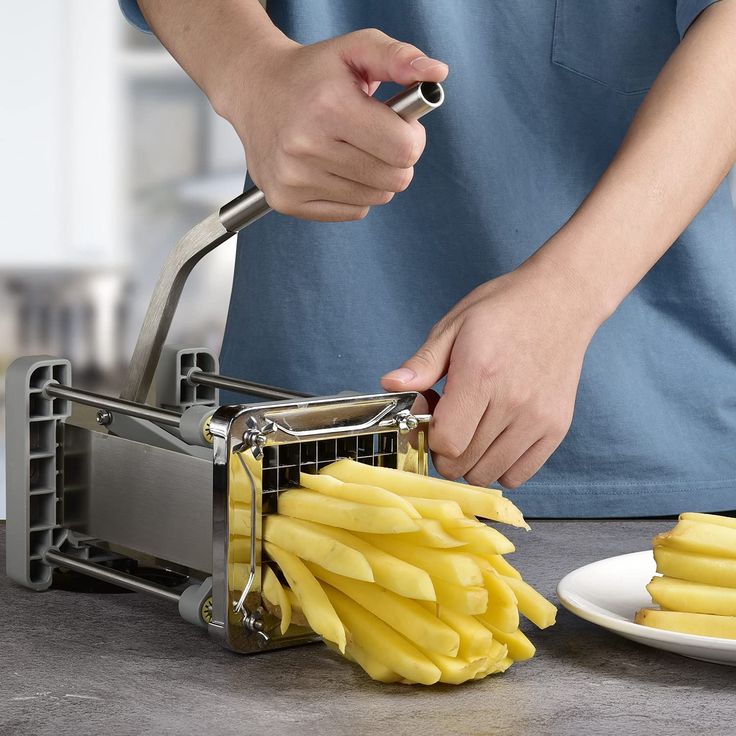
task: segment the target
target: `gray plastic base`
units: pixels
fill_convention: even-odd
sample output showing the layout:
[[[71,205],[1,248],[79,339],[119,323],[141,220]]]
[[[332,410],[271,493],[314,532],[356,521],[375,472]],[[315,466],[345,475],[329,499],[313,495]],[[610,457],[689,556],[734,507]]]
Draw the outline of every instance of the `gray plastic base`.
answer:
[[[5,387],[6,437],[7,552],[6,567],[8,576],[23,586],[42,591],[51,585],[52,567],[44,563],[44,553],[51,547],[56,547],[62,543],[67,533],[59,526],[63,515],[63,456],[64,422],[71,414],[70,401],[47,398],[42,389],[51,381],[71,386],[71,366],[69,361],[45,356],[30,356],[18,359],[8,368]]]

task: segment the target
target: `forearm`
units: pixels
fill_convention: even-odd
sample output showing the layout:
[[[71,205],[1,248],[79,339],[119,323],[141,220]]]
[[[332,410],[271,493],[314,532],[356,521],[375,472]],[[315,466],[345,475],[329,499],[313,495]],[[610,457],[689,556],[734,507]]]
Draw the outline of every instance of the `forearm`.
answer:
[[[236,73],[241,78],[247,78],[243,71],[257,66],[265,51],[278,45],[291,43],[273,24],[258,0],[217,0],[211,3],[199,0],[139,0],[139,6],[154,33],[180,65],[209,98],[219,112],[221,92],[226,75]]]
[[[614,160],[585,201],[567,224],[530,259],[566,272],[580,283],[596,321],[603,322],[674,242],[714,192],[736,160],[736,0],[722,0],[702,13],[666,64],[638,112]]]

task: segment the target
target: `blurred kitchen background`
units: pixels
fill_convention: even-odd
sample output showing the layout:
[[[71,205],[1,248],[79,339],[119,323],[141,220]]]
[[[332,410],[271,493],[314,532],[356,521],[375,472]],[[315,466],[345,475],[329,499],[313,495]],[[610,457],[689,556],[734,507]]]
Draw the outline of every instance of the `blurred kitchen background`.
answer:
[[[213,113],[205,97],[154,38],[127,25],[115,0],[69,0],[39,3],[2,2],[0,161],[0,392],[6,366],[22,354],[48,354],[71,358],[76,386],[116,393],[161,264],[168,250],[189,227],[242,191],[245,166],[241,143],[229,125]],[[231,285],[235,239],[206,256],[190,277],[169,341],[219,350]],[[5,471],[0,459],[0,518],[5,518]],[[0,417],[0,458],[4,455],[4,415]],[[5,399],[0,395],[0,415]]]
[[[242,191],[245,164],[241,144],[230,126],[214,114],[204,96],[153,37],[127,25],[114,0],[58,0],[39,3],[3,1],[0,34],[1,113],[0,130],[0,409],[0,519],[5,518],[3,382],[6,365],[21,354],[48,354],[71,358],[75,385],[92,390],[117,392],[155,280],[166,253],[189,227]],[[235,239],[203,259],[187,285],[170,337],[173,343],[219,349],[230,291]],[[736,204],[736,183],[731,179]]]

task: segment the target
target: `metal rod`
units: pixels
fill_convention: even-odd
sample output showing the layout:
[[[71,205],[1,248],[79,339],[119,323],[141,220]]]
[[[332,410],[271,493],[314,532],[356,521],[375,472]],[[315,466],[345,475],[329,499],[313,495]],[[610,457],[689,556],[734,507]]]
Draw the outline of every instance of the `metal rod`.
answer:
[[[181,415],[174,411],[98,394],[62,385],[52,381],[46,384],[44,388],[45,393],[50,397],[70,400],[74,402],[107,410],[113,413],[117,412],[125,415],[155,422],[156,424],[180,428]]]
[[[297,398],[310,398],[314,395],[258,383],[241,380],[199,370],[193,370],[187,376],[189,383],[210,386],[216,388],[249,394],[272,400],[285,400]]]
[[[44,556],[45,561],[52,564],[137,592],[152,594],[166,600],[178,603],[180,598],[180,594],[163,587],[134,576],[111,569],[95,563],[68,556],[56,550],[48,550]]]
[[[264,195],[256,186],[226,204],[219,210],[191,229],[172,250],[164,264],[146,313],[131,360],[121,398],[142,403],[146,401],[160,355],[179,300],[189,273],[201,258],[233,235],[271,210]],[[385,103],[406,121],[415,120],[440,106],[444,100],[444,91],[439,83],[419,82],[390,99]]]

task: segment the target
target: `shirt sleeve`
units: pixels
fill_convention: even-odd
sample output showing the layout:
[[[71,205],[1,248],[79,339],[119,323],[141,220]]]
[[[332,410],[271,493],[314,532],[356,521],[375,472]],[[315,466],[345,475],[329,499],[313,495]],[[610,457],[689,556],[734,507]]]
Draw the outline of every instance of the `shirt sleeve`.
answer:
[[[681,39],[685,34],[690,26],[704,10],[719,0],[677,0],[676,9],[676,23]]]
[[[121,11],[128,22],[142,31],[148,33],[152,33],[138,5],[137,0],[118,0]]]

